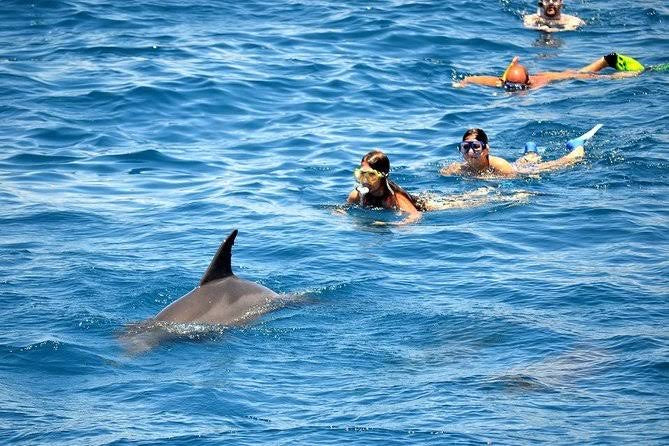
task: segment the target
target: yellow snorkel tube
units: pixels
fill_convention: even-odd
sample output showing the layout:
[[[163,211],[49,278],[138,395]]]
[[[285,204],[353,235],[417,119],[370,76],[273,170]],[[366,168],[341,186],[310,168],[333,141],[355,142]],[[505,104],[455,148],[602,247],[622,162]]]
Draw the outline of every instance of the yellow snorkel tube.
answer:
[[[500,79],[502,80],[502,84],[503,83],[507,82],[507,79],[508,73],[512,66],[513,66],[518,63],[519,57],[517,56],[515,56],[509,64],[502,75]]]

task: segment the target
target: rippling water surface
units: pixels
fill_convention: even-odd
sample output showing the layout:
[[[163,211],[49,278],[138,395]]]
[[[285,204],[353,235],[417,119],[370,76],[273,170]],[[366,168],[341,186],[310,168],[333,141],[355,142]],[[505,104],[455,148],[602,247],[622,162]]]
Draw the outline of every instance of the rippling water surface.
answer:
[[[10,444],[375,444],[669,444],[669,371],[668,74],[655,72],[620,81],[573,81],[518,95],[480,88],[452,89],[452,79],[468,74],[500,73],[516,54],[534,71],[579,67],[612,50],[632,55],[649,65],[667,62],[669,8],[664,1],[567,1],[567,9],[588,21],[581,31],[548,36],[520,28],[522,14],[535,9],[531,1],[156,1],[4,0],[0,12],[0,325],[0,435]],[[233,259],[236,273],[283,293],[304,295],[306,301],[266,315],[247,327],[192,333],[140,356],[126,355],[116,336],[125,324],[148,318],[196,285],[220,242],[234,228],[240,228]],[[468,126],[485,127],[495,153],[512,160],[530,138],[545,146],[547,159],[565,154],[563,142],[599,123],[605,124],[588,148],[585,162],[569,170],[526,179],[495,181],[440,177],[438,168],[459,158],[454,146]],[[427,213],[418,224],[400,227],[374,225],[375,220],[397,220],[395,213],[354,209],[338,212],[353,183],[351,172],[363,154],[376,147],[389,153],[395,179],[410,191],[439,197],[469,192],[478,206]]]

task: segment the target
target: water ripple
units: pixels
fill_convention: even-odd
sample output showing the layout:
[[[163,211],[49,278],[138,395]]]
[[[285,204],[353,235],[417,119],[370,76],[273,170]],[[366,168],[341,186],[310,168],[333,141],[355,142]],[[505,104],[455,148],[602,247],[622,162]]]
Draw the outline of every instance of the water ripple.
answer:
[[[667,357],[667,189],[667,74],[651,71],[630,79],[562,82],[530,93],[513,94],[479,87],[451,88],[453,80],[468,74],[500,74],[515,54],[534,72],[582,67],[612,49],[638,58],[648,65],[664,64],[667,9],[652,2],[568,3],[567,12],[584,17],[587,25],[575,32],[547,35],[520,28],[521,17],[536,7],[520,0],[482,1],[276,2],[261,0],[231,2],[117,1],[112,4],[75,0],[7,1],[0,12],[0,80],[4,86],[0,107],[0,230],[0,297],[3,325],[0,335],[2,437],[15,444],[95,444],[220,443],[222,437],[240,443],[370,444],[475,443],[666,443]],[[143,356],[126,356],[116,338],[125,324],[146,319],[197,285],[219,243],[233,227],[241,230],[232,257],[235,274],[302,299],[245,327],[182,327],[186,335]],[[437,169],[460,158],[455,146],[468,126],[486,129],[493,153],[512,160],[521,155],[526,141],[535,141],[548,159],[566,154],[564,143],[602,121],[604,127],[586,147],[586,160],[571,169],[513,181],[441,177]],[[379,148],[390,154],[393,178],[409,191],[445,204],[443,210],[426,213],[418,224],[401,227],[377,225],[403,219],[397,213],[342,207],[354,181],[352,171],[366,151]],[[474,206],[450,206],[465,196],[477,200]]]

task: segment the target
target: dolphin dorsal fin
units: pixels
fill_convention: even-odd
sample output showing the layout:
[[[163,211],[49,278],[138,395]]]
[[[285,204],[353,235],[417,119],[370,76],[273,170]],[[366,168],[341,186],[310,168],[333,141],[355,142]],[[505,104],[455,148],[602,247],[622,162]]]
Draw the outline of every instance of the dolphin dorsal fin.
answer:
[[[238,229],[234,229],[231,233],[220,246],[213,258],[208,268],[202,278],[199,284],[201,286],[211,281],[225,278],[229,276],[233,275],[231,264],[232,247],[235,239],[238,233]]]

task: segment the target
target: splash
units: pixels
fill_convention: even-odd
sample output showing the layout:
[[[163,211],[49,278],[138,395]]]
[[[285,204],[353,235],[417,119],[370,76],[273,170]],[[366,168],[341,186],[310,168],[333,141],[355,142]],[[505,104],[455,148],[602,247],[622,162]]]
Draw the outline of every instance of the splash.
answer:
[[[483,206],[495,203],[526,203],[534,193],[522,190],[507,192],[491,187],[482,187],[471,191],[460,194],[438,195],[427,193],[423,193],[418,197],[424,201],[427,210],[465,209]]]

